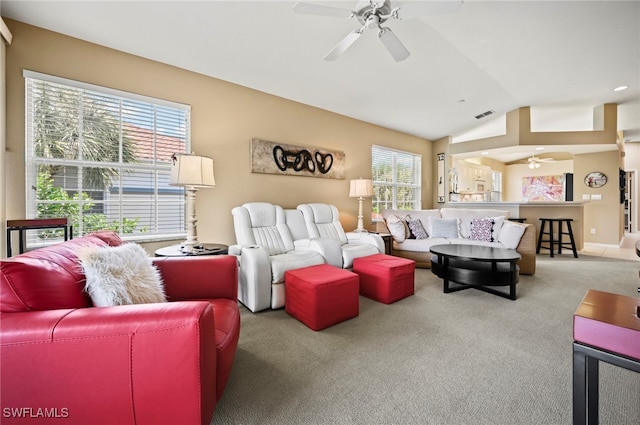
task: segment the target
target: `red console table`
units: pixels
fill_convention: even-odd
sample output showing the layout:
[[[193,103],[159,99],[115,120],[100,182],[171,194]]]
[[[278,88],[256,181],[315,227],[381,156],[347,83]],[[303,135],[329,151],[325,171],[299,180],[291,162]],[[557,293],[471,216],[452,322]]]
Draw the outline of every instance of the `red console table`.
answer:
[[[626,296],[594,290],[589,290],[574,315],[573,372],[573,425],[598,425],[599,382],[598,378],[599,360],[640,373],[640,298]]]
[[[11,231],[18,231],[19,235],[19,253],[23,253],[26,249],[25,242],[25,233],[27,230],[42,229],[55,229],[59,228],[64,229],[64,240],[72,239],[72,226],[68,224],[68,218],[43,218],[39,219],[7,220],[7,227],[6,231],[7,235],[7,257],[12,257],[12,250]]]

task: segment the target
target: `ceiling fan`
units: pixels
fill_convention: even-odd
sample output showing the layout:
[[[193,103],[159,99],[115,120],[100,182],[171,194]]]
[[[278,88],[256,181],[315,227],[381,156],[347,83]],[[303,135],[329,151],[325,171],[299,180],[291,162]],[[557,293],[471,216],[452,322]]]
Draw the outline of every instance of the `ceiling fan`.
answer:
[[[351,19],[355,17],[361,24],[360,28],[351,32],[344,38],[323,58],[328,61],[334,61],[352,45],[363,33],[366,28],[377,30],[379,39],[397,63],[409,57],[410,53],[390,28],[381,26],[389,19],[405,19],[428,15],[444,13],[451,13],[460,9],[463,0],[434,1],[409,3],[392,8],[390,0],[359,0],[354,11],[330,6],[307,3],[297,3],[294,7],[294,12],[302,14],[316,15]]]
[[[531,157],[527,159],[528,164],[528,168],[532,169],[536,169],[541,167],[541,163],[550,162],[554,162],[555,160],[551,158],[544,158],[536,157],[533,153]]]

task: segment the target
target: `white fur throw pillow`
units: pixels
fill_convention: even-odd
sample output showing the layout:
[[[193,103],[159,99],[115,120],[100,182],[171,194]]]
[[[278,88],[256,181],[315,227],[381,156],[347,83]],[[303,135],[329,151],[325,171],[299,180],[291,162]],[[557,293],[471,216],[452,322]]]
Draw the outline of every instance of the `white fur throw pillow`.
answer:
[[[86,276],[85,289],[91,298],[95,306],[99,307],[132,304],[166,302],[163,285],[158,271],[152,264],[151,259],[140,245],[133,243],[128,243],[115,247],[88,247],[79,249],[77,253]]]

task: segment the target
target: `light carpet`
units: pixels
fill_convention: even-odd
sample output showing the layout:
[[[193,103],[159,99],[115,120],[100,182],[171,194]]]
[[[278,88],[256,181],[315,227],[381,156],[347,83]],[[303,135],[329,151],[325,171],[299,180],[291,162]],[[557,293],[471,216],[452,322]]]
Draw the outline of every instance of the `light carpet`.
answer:
[[[586,292],[590,288],[637,297],[638,262],[583,256],[577,259],[563,255],[554,259],[538,255],[536,276],[521,276],[517,289],[518,300],[512,301],[472,289],[449,294],[442,293],[442,282],[427,269],[416,269],[415,295],[387,306],[360,296],[360,316],[315,333],[281,309],[254,314],[242,307],[240,342],[229,384],[216,410],[212,424],[428,424],[440,425],[483,424],[509,425],[524,424],[570,425],[572,421],[572,317]],[[640,423],[640,374],[601,363],[600,372],[600,424],[605,425],[636,425]]]

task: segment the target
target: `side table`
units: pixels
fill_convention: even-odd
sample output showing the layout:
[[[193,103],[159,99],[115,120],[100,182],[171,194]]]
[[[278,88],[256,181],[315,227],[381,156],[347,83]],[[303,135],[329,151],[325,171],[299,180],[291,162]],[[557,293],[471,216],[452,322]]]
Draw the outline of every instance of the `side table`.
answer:
[[[224,255],[228,254],[228,245],[218,244],[215,243],[211,244],[203,244],[203,248],[197,249],[192,253],[183,253],[180,248],[182,248],[180,244],[170,246],[157,249],[155,252],[155,257],[174,257],[191,256],[214,255]]]
[[[640,319],[640,299],[632,297],[589,289],[574,315],[573,332],[574,336],[573,349],[573,425],[598,425],[599,416],[599,362],[604,362],[640,373]]]
[[[392,235],[388,233],[379,233],[375,232],[375,234],[378,234],[383,240],[385,247],[385,254],[387,255],[391,255],[392,241]]]
[[[8,220],[7,219],[6,228],[7,257],[12,257],[12,232],[17,231],[19,235],[19,253],[21,254],[26,251],[26,230],[51,229],[63,229],[64,237],[65,241],[73,238],[73,231],[72,227],[68,222],[68,218],[38,218],[40,219]]]

